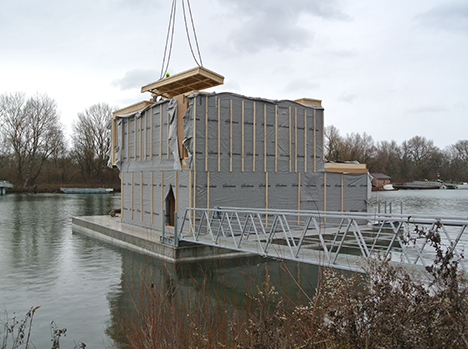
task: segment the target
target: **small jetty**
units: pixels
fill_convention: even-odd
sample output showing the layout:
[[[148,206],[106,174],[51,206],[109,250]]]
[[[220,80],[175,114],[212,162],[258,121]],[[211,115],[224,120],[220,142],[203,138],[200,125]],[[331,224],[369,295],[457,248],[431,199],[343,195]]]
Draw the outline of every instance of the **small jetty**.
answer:
[[[6,193],[6,189],[10,189],[13,188],[13,184],[6,180],[0,180],[0,195],[5,195]]]

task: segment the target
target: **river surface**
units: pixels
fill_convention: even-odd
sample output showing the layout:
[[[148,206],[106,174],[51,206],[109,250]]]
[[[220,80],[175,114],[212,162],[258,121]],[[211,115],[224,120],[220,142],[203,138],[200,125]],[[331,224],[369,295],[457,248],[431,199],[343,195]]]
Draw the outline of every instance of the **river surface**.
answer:
[[[32,332],[33,343],[38,348],[51,348],[49,323],[54,320],[59,328],[67,328],[67,336],[61,340],[61,348],[72,348],[75,342],[85,342],[88,348],[111,348],[114,342],[116,318],[127,292],[128,286],[133,287],[142,281],[142,275],[148,271],[162,279],[166,277],[190,290],[194,280],[204,280],[233,297],[241,297],[245,294],[248,281],[258,284],[263,280],[267,264],[277,286],[287,291],[289,297],[296,297],[300,300],[302,293],[297,289],[295,281],[284,276],[280,263],[259,258],[236,260],[219,263],[187,264],[176,268],[160,261],[71,232],[71,216],[78,216],[107,214],[112,208],[121,207],[119,194],[91,195],[40,194],[9,194],[0,198],[0,308],[0,312],[7,312],[9,317],[16,316],[20,319],[32,306],[40,306],[34,317]],[[405,214],[417,214],[468,217],[468,191],[444,190],[403,191],[373,193],[371,201],[373,211],[377,211],[378,203],[391,202],[393,211],[399,213],[401,201]],[[287,266],[295,280],[300,282],[305,292],[312,294],[317,282],[318,267],[287,262]],[[5,319],[5,315],[0,313],[1,319]]]

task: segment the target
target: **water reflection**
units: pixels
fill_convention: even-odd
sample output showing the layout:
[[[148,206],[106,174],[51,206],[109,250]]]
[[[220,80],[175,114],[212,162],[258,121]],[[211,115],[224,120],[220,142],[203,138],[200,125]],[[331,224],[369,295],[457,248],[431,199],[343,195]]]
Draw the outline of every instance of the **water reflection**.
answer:
[[[140,311],[151,304],[151,299],[155,293],[168,295],[168,299],[175,297],[179,305],[185,302],[190,302],[210,304],[223,307],[223,311],[244,311],[244,303],[247,299],[246,294],[256,295],[268,272],[279,296],[286,298],[293,304],[307,304],[308,300],[313,294],[318,282],[319,268],[315,266],[269,260],[258,257],[177,264],[172,264],[127,251],[122,253],[121,289],[113,293],[109,293],[108,299],[111,310],[111,320],[107,333],[114,340],[120,343],[126,343],[122,331],[128,327],[125,320],[136,316],[135,306]],[[172,326],[169,319],[159,326]],[[157,290],[150,289],[157,286]]]
[[[60,327],[68,327],[68,336],[63,339],[63,347],[73,347],[73,340],[82,340],[90,343],[92,347],[103,347],[103,343],[106,339],[103,332],[109,313],[106,296],[112,285],[118,284],[121,270],[121,257],[117,250],[91,239],[71,234],[71,216],[75,215],[107,213],[111,209],[120,205],[118,196],[81,196],[50,194],[20,195],[10,194],[0,198],[0,292],[0,307],[6,309],[11,316],[14,312],[19,318],[33,306],[42,306],[35,314],[32,336],[35,346],[39,348],[51,347],[49,324],[53,319]]]

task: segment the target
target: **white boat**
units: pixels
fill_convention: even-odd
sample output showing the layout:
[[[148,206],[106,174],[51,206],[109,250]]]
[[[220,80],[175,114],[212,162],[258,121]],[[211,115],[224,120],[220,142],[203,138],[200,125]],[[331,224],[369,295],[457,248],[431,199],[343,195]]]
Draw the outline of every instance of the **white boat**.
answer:
[[[392,184],[387,184],[383,186],[383,188],[386,192],[387,191],[395,190],[395,189]]]
[[[104,194],[113,192],[113,188],[60,188],[61,191],[66,194]]]
[[[458,185],[458,189],[467,189],[468,191],[468,183],[464,182],[466,183],[463,183]]]

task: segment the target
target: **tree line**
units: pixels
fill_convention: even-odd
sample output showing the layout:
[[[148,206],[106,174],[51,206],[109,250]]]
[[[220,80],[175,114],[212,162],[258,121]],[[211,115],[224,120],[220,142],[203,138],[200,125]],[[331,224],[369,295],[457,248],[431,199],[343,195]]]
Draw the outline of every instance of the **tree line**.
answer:
[[[55,100],[44,94],[37,94],[28,98],[24,92],[0,94],[0,179],[12,182],[17,189],[37,188],[39,186],[43,189],[72,184],[105,185],[114,186],[119,183],[118,172],[107,167],[108,152],[111,146],[109,134],[113,108],[104,103],[96,104],[79,113],[72,126],[72,136],[67,140]]]
[[[0,94],[0,179],[12,182],[16,188],[33,188],[39,185],[54,185],[81,184],[119,186],[118,172],[107,167],[108,154],[110,150],[110,123],[114,109],[105,103],[96,104],[79,113],[72,126],[72,136],[67,140],[55,100],[45,95],[38,94],[28,98],[22,92]],[[433,180],[440,179],[447,181],[468,181],[468,140],[460,140],[444,149],[436,147],[433,141],[421,136],[416,136],[399,144],[395,140],[375,142],[371,136],[365,133],[353,133],[342,136],[337,128],[333,125],[325,127],[325,158],[330,161],[356,161],[367,164],[369,171],[388,174],[395,183],[423,179]]]
[[[365,133],[353,133],[342,136],[337,128],[332,125],[325,127],[325,158],[330,161],[356,161],[367,164],[370,173],[383,173],[391,177],[393,182],[400,183],[408,181],[427,179],[432,180],[440,179],[445,181],[468,182],[468,140],[460,140],[443,149],[438,148],[433,141],[422,136],[415,136],[399,144],[395,141],[381,141],[375,142],[371,136]]]

